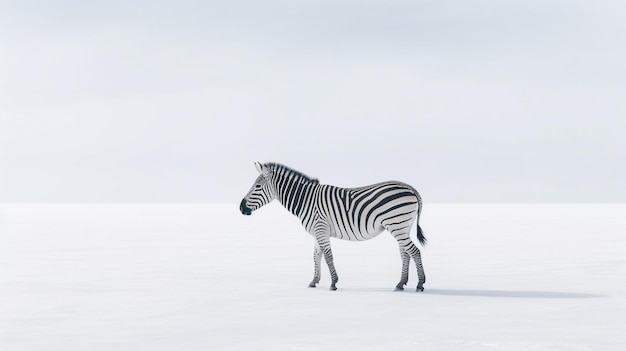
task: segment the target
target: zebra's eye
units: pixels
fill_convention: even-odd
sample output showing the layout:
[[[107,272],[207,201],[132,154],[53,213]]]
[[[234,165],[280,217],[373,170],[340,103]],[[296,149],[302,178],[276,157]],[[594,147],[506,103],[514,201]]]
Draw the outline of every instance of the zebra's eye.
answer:
[[[263,187],[262,186],[261,184],[256,184],[255,187],[255,189],[259,189]]]

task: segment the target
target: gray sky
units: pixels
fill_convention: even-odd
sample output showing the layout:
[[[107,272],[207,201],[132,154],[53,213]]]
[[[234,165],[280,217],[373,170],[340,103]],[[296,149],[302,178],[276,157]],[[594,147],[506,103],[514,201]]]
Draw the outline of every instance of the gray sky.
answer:
[[[479,1],[287,0],[283,1],[0,1],[0,202],[238,202],[257,176],[253,161],[283,163],[332,185],[358,186],[391,178],[414,184],[428,202],[626,202],[626,4],[616,1],[573,2],[549,0]]]

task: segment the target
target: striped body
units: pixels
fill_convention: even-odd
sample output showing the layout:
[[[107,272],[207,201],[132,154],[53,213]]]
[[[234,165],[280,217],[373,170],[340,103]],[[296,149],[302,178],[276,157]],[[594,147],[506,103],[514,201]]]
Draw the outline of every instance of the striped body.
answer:
[[[329,238],[332,237],[350,241],[361,241],[371,239],[387,229],[398,241],[403,265],[401,279],[396,288],[400,291],[408,280],[408,267],[411,256],[415,260],[419,278],[418,290],[422,290],[425,279],[419,250],[410,238],[409,233],[414,221],[419,219],[422,203],[419,193],[412,187],[402,182],[390,181],[357,188],[342,188],[330,185],[320,184],[317,180],[284,166],[273,163],[263,164],[256,163],[257,169],[261,173],[240,205],[241,212],[248,215],[276,198],[288,210],[300,219],[307,232],[315,238],[314,260],[315,264],[315,274],[310,286],[314,287],[320,280],[320,261],[323,254],[329,267],[332,279],[331,289],[335,289],[337,277],[333,262]],[[417,228],[417,239],[424,245],[425,239],[418,223]]]
[[[295,196],[283,199],[281,203],[291,212],[300,218],[307,231],[310,232],[315,222],[315,215],[329,224],[329,236],[350,241],[361,241],[371,239],[382,232],[390,225],[403,224],[409,228],[415,218],[421,201],[412,187],[400,182],[391,181],[358,188],[342,188],[329,185],[315,185],[306,196]],[[302,211],[302,207],[305,202],[313,205],[309,211]]]

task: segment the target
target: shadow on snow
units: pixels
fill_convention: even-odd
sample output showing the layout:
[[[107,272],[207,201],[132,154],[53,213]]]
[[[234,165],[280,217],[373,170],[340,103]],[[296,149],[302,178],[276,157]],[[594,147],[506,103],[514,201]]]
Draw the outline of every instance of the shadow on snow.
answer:
[[[407,293],[432,295],[447,296],[479,297],[496,298],[526,298],[549,299],[572,299],[595,298],[600,298],[607,297],[606,295],[590,293],[557,292],[553,291],[536,291],[506,290],[482,290],[460,289],[431,289],[426,287],[423,292],[415,292],[414,288],[407,287],[402,292]],[[344,291],[363,292],[382,292],[401,293],[389,289],[377,288],[355,287],[348,287]],[[339,288],[340,291],[345,289]]]
[[[432,295],[455,296],[484,297],[515,298],[536,298],[553,299],[576,298],[578,299],[583,298],[596,298],[607,297],[600,294],[582,293],[559,292],[547,291],[517,291],[495,290],[480,290],[448,289],[427,289],[422,293]]]

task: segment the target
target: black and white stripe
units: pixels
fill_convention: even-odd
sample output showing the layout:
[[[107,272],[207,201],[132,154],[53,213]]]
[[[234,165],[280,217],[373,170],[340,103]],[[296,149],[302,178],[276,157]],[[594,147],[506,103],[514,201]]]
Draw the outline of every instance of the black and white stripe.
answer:
[[[412,186],[396,181],[390,181],[357,188],[343,188],[322,184],[317,180],[282,165],[274,163],[261,164],[257,162],[255,166],[260,173],[251,189],[241,202],[240,209],[243,214],[249,215],[255,210],[276,199],[288,210],[300,219],[307,232],[315,238],[314,257],[314,277],[309,286],[314,288],[320,280],[321,266],[321,257],[324,256],[330,271],[332,281],[331,290],[335,290],[338,277],[334,266],[329,237],[352,241],[361,241],[371,239],[386,230],[398,241],[402,264],[401,280],[395,288],[402,291],[407,282],[410,259],[415,259],[419,281],[417,290],[422,292],[425,279],[419,248],[412,241],[409,234],[415,220],[419,221],[422,205],[422,201],[418,192]],[[423,246],[426,241],[418,222],[417,227],[417,238]]]

